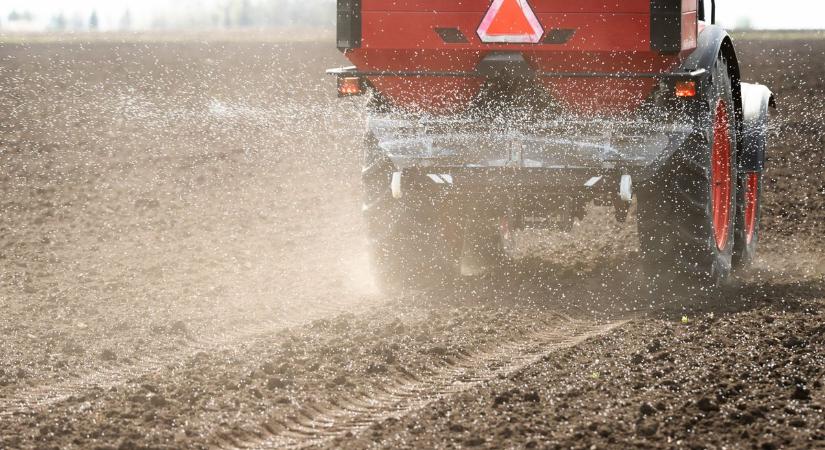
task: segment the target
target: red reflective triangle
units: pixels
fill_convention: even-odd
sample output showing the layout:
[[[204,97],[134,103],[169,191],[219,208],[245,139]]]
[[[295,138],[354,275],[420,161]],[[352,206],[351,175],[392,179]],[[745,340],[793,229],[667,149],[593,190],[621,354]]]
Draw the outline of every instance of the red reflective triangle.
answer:
[[[478,34],[483,42],[494,43],[538,43],[543,34],[543,30],[536,16],[526,0],[494,0],[483,20],[478,30]]]

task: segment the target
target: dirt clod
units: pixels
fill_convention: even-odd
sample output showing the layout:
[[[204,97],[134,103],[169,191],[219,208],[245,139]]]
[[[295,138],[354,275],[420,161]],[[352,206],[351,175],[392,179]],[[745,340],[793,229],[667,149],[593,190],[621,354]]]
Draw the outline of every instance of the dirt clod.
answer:
[[[719,405],[714,401],[706,397],[704,397],[697,401],[696,405],[699,410],[707,413],[720,411]]]
[[[636,428],[638,435],[649,437],[655,435],[659,427],[658,423],[654,422],[644,422],[638,424]]]
[[[796,384],[794,388],[793,392],[790,397],[791,399],[796,400],[806,401],[811,399],[811,393],[809,389],[805,385],[801,384]]]
[[[523,400],[526,402],[530,402],[537,403],[541,401],[541,398],[538,392],[534,391],[530,391],[532,392],[525,393],[523,396]]]
[[[158,394],[153,394],[148,396],[149,402],[151,406],[158,408],[162,407],[167,406],[168,402],[166,398],[162,395]]]
[[[266,387],[271,390],[277,389],[281,389],[286,388],[287,384],[283,379],[279,378],[269,378],[266,384]]]
[[[103,361],[107,361],[111,362],[117,360],[117,355],[114,350],[109,349],[105,349],[101,352],[100,357]]]
[[[805,341],[797,336],[793,335],[787,337],[782,341],[782,345],[786,348],[796,348],[805,346]]]
[[[641,404],[640,409],[640,414],[643,416],[650,416],[656,414],[657,410],[654,406],[647,402],[645,402]]]

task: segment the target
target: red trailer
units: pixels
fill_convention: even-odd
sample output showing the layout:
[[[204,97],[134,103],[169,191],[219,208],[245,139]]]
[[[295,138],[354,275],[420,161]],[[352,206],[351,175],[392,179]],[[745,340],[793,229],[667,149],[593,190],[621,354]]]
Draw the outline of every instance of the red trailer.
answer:
[[[530,227],[572,227],[590,202],[614,205],[618,220],[625,220],[631,201],[636,198],[642,263],[652,278],[685,276],[701,282],[719,284],[753,259],[759,234],[759,207],[771,92],[764,86],[742,83],[732,38],[714,22],[716,3],[692,0],[338,0],[337,46],[354,65],[328,71],[337,76],[340,96],[367,95],[368,118],[363,172],[364,206],[378,279],[387,287],[419,286],[456,277],[467,254],[499,260],[513,231]]]

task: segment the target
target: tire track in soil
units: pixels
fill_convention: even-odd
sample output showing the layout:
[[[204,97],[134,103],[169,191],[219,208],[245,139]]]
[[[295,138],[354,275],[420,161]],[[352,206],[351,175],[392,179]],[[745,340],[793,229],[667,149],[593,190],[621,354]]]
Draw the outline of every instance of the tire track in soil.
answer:
[[[192,357],[202,352],[214,352],[226,347],[234,347],[272,341],[273,335],[285,329],[305,324],[318,319],[346,312],[356,313],[369,311],[370,306],[363,301],[355,303],[342,301],[334,305],[319,301],[320,307],[313,308],[311,313],[306,313],[306,306],[296,306],[286,317],[279,320],[262,322],[234,333],[214,333],[212,338],[203,339],[188,346],[183,350],[164,352],[142,359],[133,364],[99,370],[82,371],[78,376],[53,383],[42,384],[17,391],[11,397],[0,398],[0,417],[17,415],[41,410],[70,398],[79,396],[96,389],[104,390],[127,383],[132,380],[153,372],[162,371],[167,367]]]
[[[248,449],[302,448],[327,443],[333,439],[359,433],[373,424],[389,418],[400,418],[441,398],[457,394],[499,377],[509,377],[555,352],[575,346],[589,339],[606,334],[628,322],[624,320],[604,323],[570,320],[557,328],[536,333],[523,340],[506,344],[491,350],[469,355],[430,375],[419,378],[398,376],[389,383],[376,388],[375,395],[342,399],[327,407],[312,405],[305,407],[295,415],[293,420],[273,426],[265,426],[268,435],[256,441],[239,441],[227,436],[221,436],[225,448]]]

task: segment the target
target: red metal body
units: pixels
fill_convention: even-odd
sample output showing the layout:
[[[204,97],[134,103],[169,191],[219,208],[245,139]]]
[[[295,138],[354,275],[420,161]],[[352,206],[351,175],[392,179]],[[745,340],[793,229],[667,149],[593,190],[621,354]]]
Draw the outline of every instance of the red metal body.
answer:
[[[346,56],[360,71],[473,71],[489,52],[518,51],[536,72],[632,72],[655,73],[671,71],[696,47],[698,31],[697,0],[682,0],[682,48],[680,53],[663,54],[651,49],[651,0],[526,0],[545,33],[539,43],[483,43],[477,31],[493,0],[362,0],[362,42],[360,48],[347,50]],[[654,90],[655,82],[652,78],[548,78],[540,78],[552,96],[569,109],[585,112],[595,109],[602,111],[621,110],[637,107]],[[481,88],[484,81],[481,77],[411,77],[375,76],[369,78],[370,83],[391,101],[399,105],[419,107],[434,112],[454,110],[468,104]],[[436,32],[437,28],[458,29],[467,42],[448,43]],[[547,38],[552,34],[561,32],[564,39],[552,41]]]

